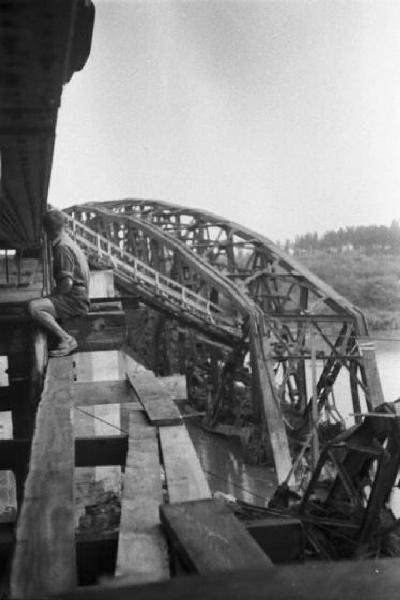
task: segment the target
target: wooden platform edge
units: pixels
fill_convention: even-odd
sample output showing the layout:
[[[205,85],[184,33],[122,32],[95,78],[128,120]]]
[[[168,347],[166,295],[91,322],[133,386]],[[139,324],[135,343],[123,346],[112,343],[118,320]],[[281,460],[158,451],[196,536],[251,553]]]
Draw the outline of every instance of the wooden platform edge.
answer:
[[[10,586],[12,598],[18,599],[43,597],[73,588],[77,584],[74,515],[74,451],[72,417],[72,397],[70,392],[72,380],[72,357],[49,359],[43,391],[36,418],[32,444],[29,471],[25,485],[23,502],[17,526],[16,543],[12,564]]]

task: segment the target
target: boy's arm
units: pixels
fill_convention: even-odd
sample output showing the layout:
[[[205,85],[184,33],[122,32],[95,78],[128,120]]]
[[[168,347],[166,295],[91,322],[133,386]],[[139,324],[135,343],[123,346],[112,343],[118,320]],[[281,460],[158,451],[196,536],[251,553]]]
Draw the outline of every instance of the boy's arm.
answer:
[[[74,261],[74,256],[68,247],[64,246],[57,246],[54,253],[54,276],[56,283],[56,289],[54,290],[55,294],[62,295],[67,294],[72,289],[73,283]]]

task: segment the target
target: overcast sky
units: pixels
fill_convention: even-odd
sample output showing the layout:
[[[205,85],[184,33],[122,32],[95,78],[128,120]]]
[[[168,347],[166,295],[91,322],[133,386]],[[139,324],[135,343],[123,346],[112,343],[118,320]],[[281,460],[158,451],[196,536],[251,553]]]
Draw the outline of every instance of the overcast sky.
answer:
[[[77,203],[131,197],[154,198],[208,209],[252,228],[277,241],[303,233],[360,224],[387,224],[400,217],[400,4],[396,1],[214,0],[175,1],[97,0],[92,50],[85,68],[65,87],[59,117],[49,201],[61,208]]]

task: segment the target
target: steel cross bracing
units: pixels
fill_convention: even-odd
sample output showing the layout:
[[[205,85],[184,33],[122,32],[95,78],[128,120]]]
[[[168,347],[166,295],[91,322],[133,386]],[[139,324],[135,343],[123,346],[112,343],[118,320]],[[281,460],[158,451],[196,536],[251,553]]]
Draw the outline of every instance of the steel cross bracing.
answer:
[[[368,332],[363,313],[265,237],[239,225],[207,212],[157,201],[127,199],[108,203],[93,203],[72,207],[68,212],[81,222],[114,243],[119,252],[129,252],[164,276],[170,277],[218,306],[217,315],[241,320],[242,329],[248,332],[248,349],[252,356],[253,386],[258,396],[254,410],[265,416],[266,404],[277,404],[291,432],[309,428],[312,400],[318,411],[318,419],[335,414],[335,401],[345,391],[352,399],[354,412],[359,412],[363,402],[370,409],[383,401],[373,350],[368,342]],[[224,403],[232,403],[232,394],[218,393],[214,414],[220,414]],[[232,360],[244,360],[246,352],[236,352]],[[263,364],[268,383],[262,381]],[[269,394],[265,397],[265,385],[269,385]],[[102,250],[105,255],[108,248],[103,244]],[[316,378],[312,382],[311,370]]]

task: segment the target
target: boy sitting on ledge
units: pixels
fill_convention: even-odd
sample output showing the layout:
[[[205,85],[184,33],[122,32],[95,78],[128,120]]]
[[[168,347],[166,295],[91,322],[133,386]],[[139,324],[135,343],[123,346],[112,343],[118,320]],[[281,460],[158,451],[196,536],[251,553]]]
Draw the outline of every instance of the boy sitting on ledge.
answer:
[[[78,345],[76,339],[67,333],[56,320],[62,321],[68,318],[86,315],[89,310],[89,268],[87,260],[84,254],[77,244],[69,237],[65,230],[65,216],[61,211],[53,209],[46,212],[43,218],[43,227],[53,248],[53,274],[56,285],[54,292],[49,296],[31,300],[28,305],[28,310],[34,321],[46,330],[54,335],[59,341],[58,346],[53,350],[49,351],[49,356],[67,356],[77,349]]]

